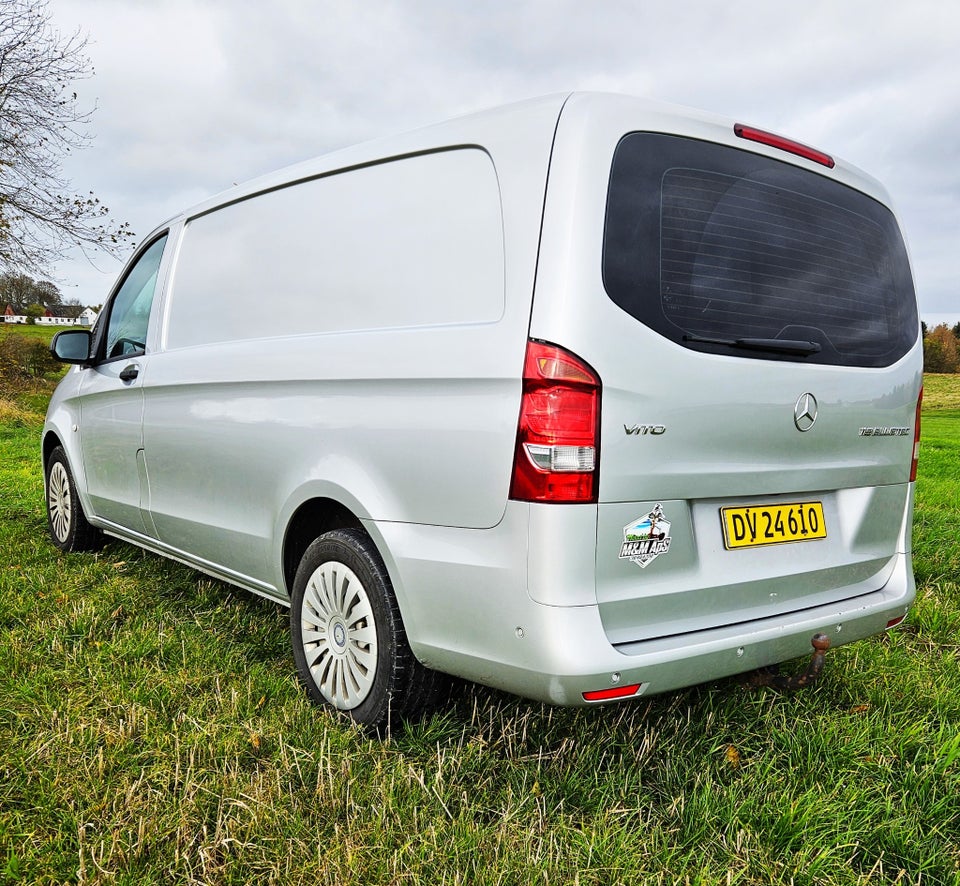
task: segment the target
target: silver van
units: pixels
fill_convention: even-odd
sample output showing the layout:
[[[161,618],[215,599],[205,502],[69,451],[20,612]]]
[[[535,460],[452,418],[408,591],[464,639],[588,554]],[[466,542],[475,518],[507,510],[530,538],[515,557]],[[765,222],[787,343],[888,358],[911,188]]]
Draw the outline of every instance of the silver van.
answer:
[[[41,443],[50,530],[59,549],[87,550],[114,536],[291,607],[291,641],[299,673],[311,697],[373,727],[418,714],[448,673],[556,704],[588,705],[661,692],[803,656],[820,631],[837,644],[879,633],[903,620],[915,592],[911,560],[911,527],[922,376],[920,329],[907,252],[886,192],[875,180],[819,150],[730,120],[632,98],[575,93],[510,106],[343,151],[264,177],[195,206],[156,229],[131,259],[93,329],[60,332],[51,349],[72,366],[50,403]]]

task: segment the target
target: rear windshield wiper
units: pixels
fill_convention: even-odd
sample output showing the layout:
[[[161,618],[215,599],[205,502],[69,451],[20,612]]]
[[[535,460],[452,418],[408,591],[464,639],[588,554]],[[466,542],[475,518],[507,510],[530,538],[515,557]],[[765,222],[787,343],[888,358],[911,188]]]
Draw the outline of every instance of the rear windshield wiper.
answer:
[[[683,341],[720,345],[740,349],[771,352],[802,356],[806,356],[820,352],[821,348],[819,343],[807,340],[756,338],[723,339],[692,335],[683,335]]]

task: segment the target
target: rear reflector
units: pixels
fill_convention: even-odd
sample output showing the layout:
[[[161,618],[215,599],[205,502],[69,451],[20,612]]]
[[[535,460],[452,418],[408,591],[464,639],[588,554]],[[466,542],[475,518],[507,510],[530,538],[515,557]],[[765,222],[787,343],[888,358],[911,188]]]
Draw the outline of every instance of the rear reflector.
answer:
[[[892,619],[887,623],[886,628],[889,629],[894,627],[898,625],[903,622],[906,616],[902,615]]]
[[[632,684],[630,685],[613,687],[601,690],[590,691],[581,693],[584,700],[593,702],[626,698],[634,696],[639,690],[642,684]]]
[[[921,410],[923,394],[922,385],[920,391],[918,398],[915,415],[914,441],[911,467],[909,480],[912,482],[916,480],[920,447],[921,423]]]
[[[782,150],[812,161],[830,168],[834,168],[835,162],[831,156],[823,152],[803,144],[769,132],[740,124],[735,124],[734,129],[735,134],[739,137]]]
[[[597,501],[597,474],[599,441],[600,379],[590,367],[574,355],[556,346],[529,340],[525,357],[522,394],[510,494],[512,499],[535,502],[593,503]]]

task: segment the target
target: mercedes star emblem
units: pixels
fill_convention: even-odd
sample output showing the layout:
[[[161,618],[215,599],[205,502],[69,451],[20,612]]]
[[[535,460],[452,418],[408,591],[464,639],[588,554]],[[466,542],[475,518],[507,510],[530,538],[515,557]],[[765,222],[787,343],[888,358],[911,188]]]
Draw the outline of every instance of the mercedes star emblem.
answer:
[[[818,414],[818,406],[816,398],[813,394],[807,392],[800,395],[796,403],[794,411],[794,421],[798,431],[805,432],[811,429],[816,421]]]

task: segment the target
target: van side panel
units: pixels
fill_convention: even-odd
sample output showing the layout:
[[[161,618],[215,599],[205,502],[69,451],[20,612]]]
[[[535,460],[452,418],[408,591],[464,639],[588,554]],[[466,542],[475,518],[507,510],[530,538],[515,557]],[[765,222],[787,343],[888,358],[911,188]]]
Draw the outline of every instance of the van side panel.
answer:
[[[503,233],[497,180],[490,158],[480,150],[445,151],[354,170],[272,192],[197,218],[185,226],[169,301],[166,350],[154,359],[146,386],[144,444],[150,477],[153,516],[161,541],[213,562],[242,561],[233,568],[254,577],[270,575],[276,515],[290,489],[323,477],[343,487],[367,518],[469,526],[493,525],[501,516],[506,498],[517,389],[496,343],[504,306]],[[490,479],[468,495],[458,494],[465,480],[478,474]]]

